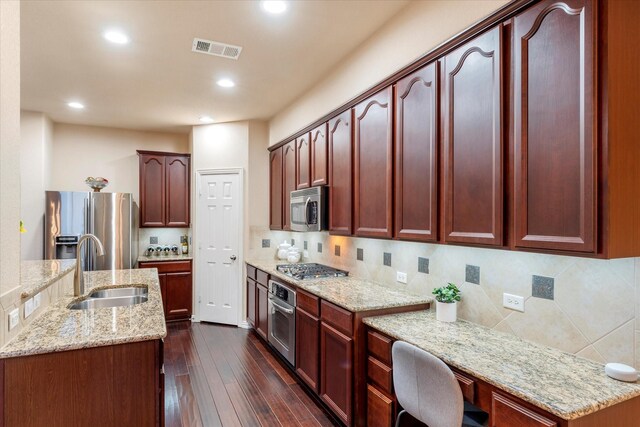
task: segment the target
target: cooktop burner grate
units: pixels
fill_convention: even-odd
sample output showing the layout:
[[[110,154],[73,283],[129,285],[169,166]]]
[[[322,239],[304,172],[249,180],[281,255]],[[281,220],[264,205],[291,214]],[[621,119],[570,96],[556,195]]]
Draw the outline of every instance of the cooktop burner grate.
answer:
[[[332,277],[343,277],[348,276],[348,272],[323,265],[315,263],[305,263],[301,264],[287,264],[277,265],[277,270],[289,276],[299,280]]]

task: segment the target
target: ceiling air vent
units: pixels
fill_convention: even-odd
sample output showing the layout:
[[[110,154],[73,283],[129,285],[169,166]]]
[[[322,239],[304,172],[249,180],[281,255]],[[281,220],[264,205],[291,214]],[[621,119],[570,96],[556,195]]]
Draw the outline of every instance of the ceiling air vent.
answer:
[[[194,38],[192,46],[192,51],[195,52],[237,60],[242,50],[242,47],[219,42],[196,38]]]

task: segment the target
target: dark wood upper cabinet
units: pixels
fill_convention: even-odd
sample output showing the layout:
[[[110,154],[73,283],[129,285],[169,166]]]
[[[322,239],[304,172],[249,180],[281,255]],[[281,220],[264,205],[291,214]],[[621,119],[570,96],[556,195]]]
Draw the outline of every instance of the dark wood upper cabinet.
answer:
[[[437,240],[437,213],[438,164],[437,157],[438,135],[438,75],[437,63],[432,63],[399,81],[396,85],[395,98],[395,238],[430,242]]]
[[[165,170],[164,155],[142,154],[139,157],[139,175],[140,183],[139,187],[140,199],[140,227],[164,227],[165,223]]]
[[[311,157],[310,136],[310,132],[296,139],[295,145],[296,149],[296,189],[301,189],[310,187],[311,179]]]
[[[167,227],[189,227],[190,223],[190,199],[189,195],[190,181],[190,158],[183,156],[168,156],[165,158],[166,176],[166,223]]]
[[[282,147],[283,151],[283,170],[282,174],[283,188],[283,230],[290,230],[290,192],[296,190],[296,145],[295,141],[292,141]]]
[[[501,245],[503,240],[503,209],[502,72],[501,53],[502,29],[500,25],[460,47],[443,58],[443,97],[442,101],[443,129],[444,227],[444,241],[449,242],[491,245]]]
[[[393,167],[393,144],[392,87],[389,87],[359,104],[354,109],[355,146],[354,150],[354,235],[368,237],[392,237]]]
[[[595,87],[593,71],[594,55],[593,30],[593,12],[591,2],[583,0],[551,1],[546,0],[535,5],[514,18],[514,108],[513,115],[515,131],[514,146],[514,234],[516,247],[591,252],[595,252],[596,214],[596,144],[594,130],[594,107]]]
[[[327,185],[328,183],[327,175],[328,163],[328,158],[327,123],[325,123],[311,131],[311,186]]]
[[[184,154],[142,151],[138,151],[139,161],[140,223],[140,227],[190,227],[190,154]]]
[[[328,122],[329,157],[329,183],[330,187],[329,196],[329,230],[332,234],[351,235],[352,229],[352,111],[348,110]]]
[[[282,155],[283,151],[282,147],[270,152],[270,229],[275,230],[281,230],[283,226],[283,159]]]

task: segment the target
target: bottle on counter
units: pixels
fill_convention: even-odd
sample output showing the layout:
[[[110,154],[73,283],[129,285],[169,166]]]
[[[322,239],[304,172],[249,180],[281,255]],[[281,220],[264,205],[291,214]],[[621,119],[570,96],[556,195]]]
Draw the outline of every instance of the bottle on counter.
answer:
[[[181,241],[182,253],[183,255],[187,255],[189,252],[189,246],[188,239],[188,235],[183,235],[185,236],[181,236],[180,241]]]

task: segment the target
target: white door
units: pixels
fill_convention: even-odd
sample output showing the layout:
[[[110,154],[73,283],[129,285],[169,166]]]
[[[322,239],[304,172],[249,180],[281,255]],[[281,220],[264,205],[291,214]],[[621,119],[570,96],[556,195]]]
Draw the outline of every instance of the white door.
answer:
[[[234,173],[204,174],[199,177],[199,192],[197,206],[197,232],[198,258],[197,265],[197,288],[200,298],[200,321],[238,325],[240,314],[240,240],[242,188],[241,175]]]

